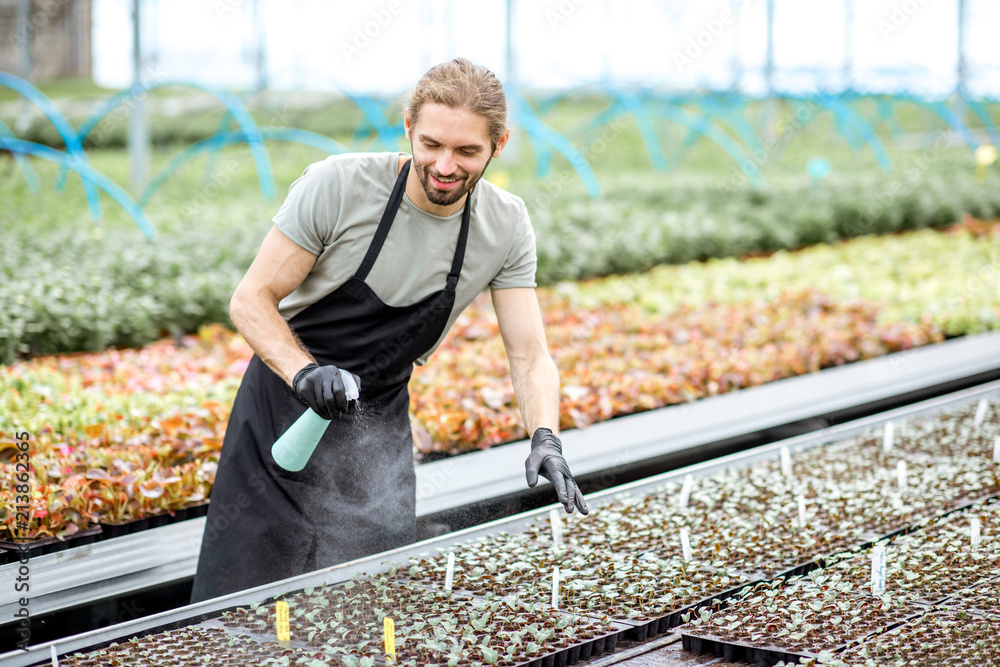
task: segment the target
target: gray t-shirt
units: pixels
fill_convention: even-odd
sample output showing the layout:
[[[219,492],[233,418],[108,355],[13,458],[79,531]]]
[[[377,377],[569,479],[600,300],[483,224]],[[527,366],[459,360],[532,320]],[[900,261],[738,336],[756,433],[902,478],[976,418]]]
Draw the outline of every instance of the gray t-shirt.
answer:
[[[398,159],[405,153],[354,153],[332,156],[308,166],[290,188],[289,194],[273,219],[277,228],[298,245],[319,257],[300,286],[279,303],[279,312],[287,320],[339,287],[357,271],[376,230],[398,174]],[[460,314],[487,285],[492,289],[535,287],[536,254],[534,233],[523,200],[481,179],[473,189],[471,218],[467,246],[453,310],[440,340],[415,363],[422,366]],[[386,305],[407,306],[445,287],[458,239],[463,211],[444,217],[422,211],[404,195],[385,243],[365,282]]]

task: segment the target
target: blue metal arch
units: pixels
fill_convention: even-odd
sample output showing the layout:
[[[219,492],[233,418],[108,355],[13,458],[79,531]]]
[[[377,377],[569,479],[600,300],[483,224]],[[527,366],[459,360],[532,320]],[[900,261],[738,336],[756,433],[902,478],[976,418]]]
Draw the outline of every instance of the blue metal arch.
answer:
[[[53,124],[63,140],[70,158],[75,163],[87,165],[87,158],[82,146],[82,138],[72,127],[60,111],[43,93],[30,83],[9,73],[0,71],[0,84],[14,90],[37,106]],[[100,219],[101,211],[100,201],[97,190],[92,182],[83,178],[83,186],[92,219]],[[79,170],[73,170],[83,174]]]
[[[811,96],[787,96],[788,98],[809,101],[831,112],[834,116],[845,128],[849,128],[858,134],[872,152],[881,169],[886,172],[892,169],[893,163],[882,141],[869,123],[862,115],[838,98],[828,93],[819,93]]]
[[[532,138],[551,146],[561,153],[570,163],[579,176],[591,198],[597,198],[601,196],[601,188],[593,171],[585,157],[570,140],[543,122],[520,94],[514,94],[514,117],[516,121]]]
[[[273,174],[268,156],[255,121],[239,97],[231,92],[190,82],[163,81],[147,84],[136,84],[116,94],[104,102],[87,117],[79,128],[81,140],[87,137],[94,128],[106,115],[129,99],[154,89],[172,86],[195,88],[216,97],[237,122],[244,132],[255,162],[262,194],[267,199],[274,199],[276,191]],[[56,184],[61,188],[65,181],[65,175],[61,171]]]
[[[195,143],[173,157],[156,175],[144,189],[138,201],[141,206],[145,206],[154,194],[159,190],[169,177],[188,162],[207,152],[216,151],[222,147],[247,141],[246,133],[242,130],[233,130],[228,132],[220,133]],[[349,152],[347,148],[327,137],[310,131],[292,128],[266,128],[259,128],[268,139],[303,144],[334,154]]]
[[[661,101],[654,103],[646,103],[653,108],[646,112],[652,117],[664,118],[687,128],[707,138],[718,146],[739,166],[748,160],[752,161],[751,155],[747,154],[741,145],[727,134],[719,129],[710,119],[669,103]],[[597,116],[592,123],[594,127],[606,124],[629,113],[629,111],[619,106],[613,106]],[[759,187],[763,185],[763,180],[758,169],[747,175],[754,187]]]
[[[37,173],[31,163],[23,152],[12,152],[15,162],[22,173],[32,194],[37,194],[40,189],[40,182]],[[0,119],[0,136],[4,136],[16,139],[16,136],[4,122]]]
[[[110,179],[86,163],[78,160],[73,156],[44,145],[8,137],[0,135],[0,149],[32,155],[57,163],[80,174],[81,178],[106,192],[125,209],[137,224],[148,239],[152,240],[155,235],[155,230],[140,207],[133,201],[129,195]]]

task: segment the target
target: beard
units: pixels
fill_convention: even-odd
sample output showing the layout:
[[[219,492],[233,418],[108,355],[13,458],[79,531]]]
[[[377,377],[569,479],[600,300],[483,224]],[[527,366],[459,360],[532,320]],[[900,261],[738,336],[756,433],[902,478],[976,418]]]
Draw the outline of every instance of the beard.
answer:
[[[469,193],[482,177],[492,158],[491,155],[481,171],[473,175],[460,171],[453,174],[448,178],[458,178],[461,182],[453,188],[446,190],[440,190],[432,183],[430,177],[441,178],[442,175],[414,161],[417,177],[424,190],[428,200],[437,206],[446,206],[456,203],[464,196]]]

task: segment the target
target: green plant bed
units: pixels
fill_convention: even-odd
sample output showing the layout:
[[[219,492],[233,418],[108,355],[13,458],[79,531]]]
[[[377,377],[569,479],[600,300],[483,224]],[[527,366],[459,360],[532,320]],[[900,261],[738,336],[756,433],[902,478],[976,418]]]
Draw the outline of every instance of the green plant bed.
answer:
[[[0,181],[0,229],[6,241],[0,255],[0,304],[9,315],[0,326],[0,363],[22,355],[100,349],[108,345],[137,345],[172,331],[193,332],[201,323],[226,323],[232,290],[251,262],[290,183],[301,174],[305,166],[326,157],[320,150],[277,143],[268,147],[276,182],[276,200],[262,200],[258,173],[245,146],[227,148],[214,156],[212,170],[202,157],[174,174],[143,208],[159,232],[156,241],[147,242],[117,204],[104,197],[102,222],[91,222],[79,178],[71,176],[65,192],[54,194],[56,166],[36,164],[43,189],[35,196],[18,175]],[[829,179],[818,193],[804,175],[785,175],[760,192],[745,184],[731,192],[720,190],[717,171],[650,173],[638,169],[603,173],[605,198],[591,201],[578,185],[554,186],[517,162],[509,167],[509,187],[524,198],[536,230],[539,284],[611,274],[640,272],[655,266],[786,250],[858,236],[949,225],[969,214],[984,218],[1000,217],[1000,171],[991,170],[985,182],[977,181],[965,152],[946,152],[915,179],[861,168]],[[905,286],[885,284],[884,275],[867,276],[858,283],[843,267],[871,263],[872,257],[821,261],[785,285],[827,282],[844,298],[898,293],[904,318],[924,315],[905,304],[934,302],[930,315],[961,309],[963,313],[941,315],[940,324],[952,335],[993,328],[997,319],[994,295],[981,295],[982,288],[950,287],[956,281],[995,284],[995,260],[972,250],[938,246],[930,264],[899,254],[874,259],[877,267],[898,266]],[[131,171],[124,151],[98,149],[87,154],[92,165],[118,183],[128,183]],[[745,278],[728,275],[722,281],[735,287],[732,291],[705,290],[705,298],[742,301],[741,288],[760,296],[760,279],[751,269]],[[645,305],[677,305],[670,284],[652,293],[640,277],[638,294]],[[179,149],[154,150],[153,171],[162,167]],[[683,295],[699,294],[698,285],[685,284]],[[940,265],[947,255],[961,258],[950,267]],[[864,244],[852,247],[851,253],[868,253]],[[898,191],[888,203],[884,193]]]

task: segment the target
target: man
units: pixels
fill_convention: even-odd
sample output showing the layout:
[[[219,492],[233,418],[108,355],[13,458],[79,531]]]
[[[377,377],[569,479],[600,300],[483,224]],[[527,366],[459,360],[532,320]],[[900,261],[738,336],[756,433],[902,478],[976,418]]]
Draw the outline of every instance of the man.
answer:
[[[310,165],[294,184],[230,304],[233,322],[255,351],[236,398],[225,437],[192,595],[192,603],[405,545],[416,539],[415,486],[407,384],[414,363],[423,364],[464,308],[488,285],[510,364],[515,392],[532,444],[525,466],[528,485],[534,487],[540,474],[550,480],[567,512],[589,510],[562,455],[558,436],[559,376],[548,351],[535,290],[535,240],[523,201],[480,179],[492,158],[500,156],[509,137],[504,90],[491,71],[460,58],[431,68],[420,80],[404,113],[405,134],[412,147],[412,158],[401,153],[341,155]],[[286,471],[271,459],[270,445],[308,408],[333,421],[303,471]],[[361,390],[357,402],[349,404],[340,368],[350,372]]]

